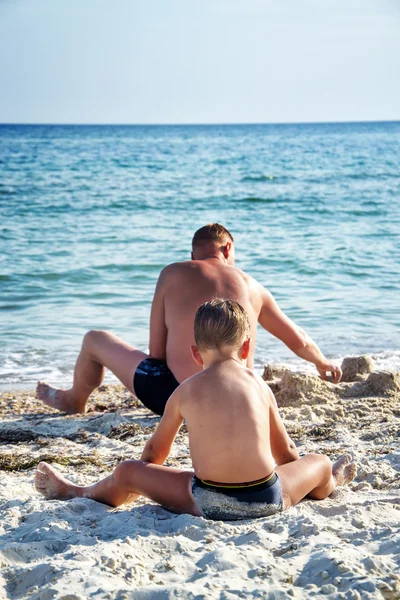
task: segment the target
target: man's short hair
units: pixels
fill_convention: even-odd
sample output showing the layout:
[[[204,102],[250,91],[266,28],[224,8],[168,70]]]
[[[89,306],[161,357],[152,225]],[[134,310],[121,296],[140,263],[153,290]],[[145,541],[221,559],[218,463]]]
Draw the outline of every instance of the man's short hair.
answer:
[[[195,316],[194,327],[195,342],[200,351],[204,351],[210,349],[218,349],[226,345],[239,347],[250,334],[250,323],[248,315],[242,306],[237,302],[233,300],[225,300],[217,298],[205,303],[198,308]]]
[[[192,248],[194,249],[200,245],[207,243],[212,242],[223,245],[230,241],[230,243],[234,241],[233,237],[227,229],[221,225],[217,223],[212,223],[204,226],[197,230],[194,235],[192,241]]]

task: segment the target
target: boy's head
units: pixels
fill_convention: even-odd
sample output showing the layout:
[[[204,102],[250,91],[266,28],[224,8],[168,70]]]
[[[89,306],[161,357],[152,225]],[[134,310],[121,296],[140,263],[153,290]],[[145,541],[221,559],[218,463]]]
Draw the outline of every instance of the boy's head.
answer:
[[[195,341],[199,352],[220,349],[224,346],[230,346],[239,349],[250,336],[251,331],[249,318],[246,312],[238,302],[231,300],[225,300],[216,298],[200,306],[195,314],[194,329]]]

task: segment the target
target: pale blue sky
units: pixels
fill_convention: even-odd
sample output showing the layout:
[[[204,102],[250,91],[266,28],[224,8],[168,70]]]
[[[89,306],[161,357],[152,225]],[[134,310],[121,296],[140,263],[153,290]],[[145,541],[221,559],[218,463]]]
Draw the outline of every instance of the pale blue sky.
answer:
[[[400,0],[33,0],[0,0],[0,122],[47,123],[208,123],[284,122],[400,119]]]

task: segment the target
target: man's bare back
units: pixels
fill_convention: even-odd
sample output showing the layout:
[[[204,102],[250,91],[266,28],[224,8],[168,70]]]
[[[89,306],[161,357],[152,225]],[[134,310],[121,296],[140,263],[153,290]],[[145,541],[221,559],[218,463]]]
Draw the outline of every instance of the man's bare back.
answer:
[[[216,296],[237,301],[244,307],[249,316],[253,341],[252,350],[247,362],[249,369],[254,367],[254,345],[258,323],[285,344],[298,356],[314,364],[323,379],[331,372],[334,383],[341,379],[341,369],[324,356],[312,339],[283,313],[268,290],[250,276],[234,266],[235,258],[235,249],[232,235],[220,224],[211,224],[200,229],[194,234],[192,260],[167,266],[160,274],[153,299],[150,321],[149,355],[106,331],[90,331],[85,335],[75,367],[73,385],[69,390],[59,390],[39,381],[37,388],[37,397],[52,407],[71,413],[85,412],[89,395],[103,380],[106,368],[110,369],[123,384],[154,412],[162,415],[168,399],[181,382],[199,371],[190,354],[190,346],[193,342],[193,318],[198,306]]]
[[[155,295],[153,306],[159,302],[158,295],[162,296],[165,325],[167,332],[166,346],[161,343],[160,350],[154,341],[150,349],[150,356],[166,359],[169,366],[179,383],[201,370],[193,361],[190,351],[190,346],[194,343],[193,330],[194,316],[198,306],[211,299],[218,297],[234,299],[244,307],[250,317],[253,341],[256,337],[257,324],[262,304],[261,289],[254,279],[239,269],[222,262],[218,258],[204,259],[172,264],[165,268],[160,276]],[[252,369],[254,362],[254,347],[248,361],[248,366]],[[156,331],[153,338],[157,339]]]

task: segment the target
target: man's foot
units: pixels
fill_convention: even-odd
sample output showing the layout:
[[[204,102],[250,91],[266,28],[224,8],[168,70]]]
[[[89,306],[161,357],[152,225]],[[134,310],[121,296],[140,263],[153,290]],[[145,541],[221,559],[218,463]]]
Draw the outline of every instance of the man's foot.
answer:
[[[332,474],[336,484],[336,486],[344,486],[353,481],[357,474],[357,468],[356,464],[352,460],[352,456],[348,454],[340,456],[338,460],[333,464],[332,470]]]
[[[48,499],[54,499],[67,500],[79,495],[79,486],[76,486],[64,478],[51,466],[44,462],[40,462],[35,473],[35,489],[42,494]]]
[[[85,413],[86,401],[82,402],[77,402],[72,400],[69,390],[62,390],[50,387],[49,385],[43,382],[39,381],[36,388],[36,397],[47,405],[51,407],[70,414],[81,413]]]

